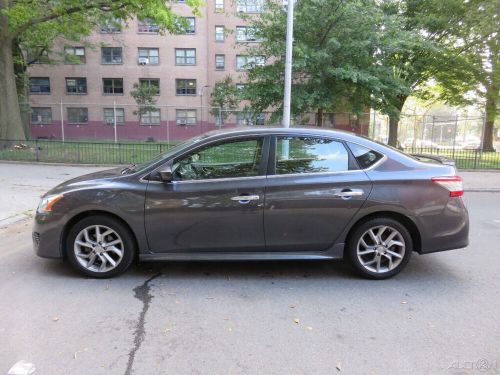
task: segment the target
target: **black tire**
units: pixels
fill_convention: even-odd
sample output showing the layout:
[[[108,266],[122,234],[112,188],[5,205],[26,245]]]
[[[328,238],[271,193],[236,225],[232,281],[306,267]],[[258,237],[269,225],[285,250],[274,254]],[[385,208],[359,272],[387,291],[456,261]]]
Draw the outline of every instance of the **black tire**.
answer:
[[[136,253],[136,243],[133,235],[129,229],[120,221],[109,216],[103,215],[93,215],[84,218],[76,223],[69,231],[66,241],[66,247],[65,247],[67,258],[71,265],[79,272],[87,276],[94,278],[103,279],[113,277],[124,272],[129,268],[133,261]],[[100,272],[85,268],[78,260],[75,251],[75,241],[80,232],[84,229],[95,225],[104,226],[116,232],[122,241],[122,255],[121,259],[114,268],[108,271],[104,271]]]
[[[389,278],[401,272],[410,260],[413,249],[413,243],[411,235],[405,226],[394,219],[382,217],[376,217],[360,223],[349,236],[346,247],[346,257],[352,267],[363,277],[373,279],[384,279]],[[401,259],[393,257],[391,257],[399,262],[392,270],[387,267],[388,270],[381,272],[374,272],[363,265],[357,254],[357,247],[363,235],[373,228],[377,228],[386,226],[398,232],[404,240],[405,249]],[[393,250],[395,248],[390,246],[389,250]],[[381,258],[387,263],[386,258]],[[365,256],[370,258],[371,254]]]

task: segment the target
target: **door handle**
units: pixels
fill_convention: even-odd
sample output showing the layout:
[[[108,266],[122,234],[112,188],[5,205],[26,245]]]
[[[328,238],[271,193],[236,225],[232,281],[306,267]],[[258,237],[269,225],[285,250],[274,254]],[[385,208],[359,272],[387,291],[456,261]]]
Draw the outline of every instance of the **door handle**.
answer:
[[[364,191],[361,189],[344,189],[339,192],[337,192],[333,195],[339,197],[340,197],[344,199],[348,199],[354,196],[360,196],[364,195]]]
[[[239,195],[241,196],[236,196],[229,198],[233,201],[237,201],[243,204],[249,203],[251,201],[255,201],[260,199],[259,195]]]

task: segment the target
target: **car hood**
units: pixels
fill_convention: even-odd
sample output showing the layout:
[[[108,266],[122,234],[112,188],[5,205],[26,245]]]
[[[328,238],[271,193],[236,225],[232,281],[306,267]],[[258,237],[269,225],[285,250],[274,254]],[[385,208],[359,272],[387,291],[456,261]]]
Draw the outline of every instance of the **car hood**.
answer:
[[[48,191],[45,195],[49,195],[62,193],[66,191],[91,186],[99,185],[107,183],[111,179],[123,176],[121,172],[124,168],[120,167],[119,168],[115,168],[92,173],[84,175],[71,179],[60,184]]]

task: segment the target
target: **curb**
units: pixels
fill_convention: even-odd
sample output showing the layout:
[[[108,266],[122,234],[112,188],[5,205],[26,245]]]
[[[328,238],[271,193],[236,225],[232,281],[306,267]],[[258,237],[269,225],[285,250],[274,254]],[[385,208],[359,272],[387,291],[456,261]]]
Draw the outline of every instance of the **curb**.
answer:
[[[479,192],[496,193],[500,193],[500,188],[471,188],[467,189],[468,188],[464,189],[464,192]]]

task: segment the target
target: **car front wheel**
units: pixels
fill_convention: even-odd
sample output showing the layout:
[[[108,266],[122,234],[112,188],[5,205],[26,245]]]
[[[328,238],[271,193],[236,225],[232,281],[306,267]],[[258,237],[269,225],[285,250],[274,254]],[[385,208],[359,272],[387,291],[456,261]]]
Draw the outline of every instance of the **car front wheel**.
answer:
[[[131,264],[133,260],[135,252],[135,242],[129,229],[119,221],[110,217],[101,215],[94,215],[85,218],[76,223],[70,230],[68,234],[66,244],[67,258],[74,268],[85,275],[96,278],[109,278],[124,272]]]
[[[401,271],[406,265],[410,259],[413,248],[413,244],[411,236],[405,226],[395,220],[388,218],[373,218],[363,223],[356,228],[350,237],[347,244],[347,257],[352,266],[364,277],[375,279],[384,279],[395,275]]]

